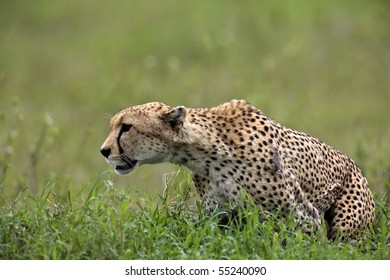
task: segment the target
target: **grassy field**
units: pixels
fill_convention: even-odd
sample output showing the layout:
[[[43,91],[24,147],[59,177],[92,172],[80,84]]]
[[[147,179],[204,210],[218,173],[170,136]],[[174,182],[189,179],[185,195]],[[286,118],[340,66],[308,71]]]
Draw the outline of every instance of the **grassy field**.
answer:
[[[113,188],[111,179],[95,178],[88,188],[89,192],[83,203],[76,203],[75,193],[69,192],[67,197],[62,198],[48,188],[37,198],[27,195],[22,195],[17,202],[30,206],[17,211],[12,210],[12,204],[7,211],[3,211],[0,229],[0,259],[304,259],[390,259],[389,207],[379,209],[380,214],[373,228],[366,239],[349,243],[333,242],[327,240],[325,227],[315,236],[309,236],[301,232],[293,221],[279,220],[269,215],[264,222],[259,222],[259,208],[244,210],[245,223],[240,221],[224,228],[219,226],[217,214],[211,217],[206,215],[198,204],[189,204],[195,198],[187,179],[178,179],[171,181],[170,190],[158,197],[148,197],[142,200],[134,198],[134,192],[127,190],[118,190]]]
[[[179,1],[157,1],[153,3],[139,0],[89,1],[8,0],[0,2],[0,259],[181,259],[256,259],[390,259],[389,217],[390,163],[390,5],[383,0],[325,3],[314,1]],[[247,210],[249,223],[241,228],[218,229],[216,217],[207,217],[199,207],[187,171],[170,165],[144,166],[128,177],[115,176],[99,153],[99,149],[108,132],[108,122],[111,115],[123,107],[153,101],[192,107],[217,105],[233,98],[244,98],[282,124],[311,134],[334,146],[354,159],[365,173],[377,201],[379,217],[369,237],[353,244],[331,243],[320,236],[316,238],[303,235],[289,222],[270,219],[262,223],[255,219],[257,210]],[[179,176],[165,175],[180,170]]]

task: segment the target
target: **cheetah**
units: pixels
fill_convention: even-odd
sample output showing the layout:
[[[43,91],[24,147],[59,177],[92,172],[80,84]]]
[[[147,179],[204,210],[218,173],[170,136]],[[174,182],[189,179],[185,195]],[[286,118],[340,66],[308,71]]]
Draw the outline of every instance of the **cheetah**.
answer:
[[[250,195],[254,203],[269,213],[276,211],[284,216],[293,215],[294,220],[303,225],[312,224],[315,231],[325,220],[328,238],[333,240],[339,237],[349,239],[368,227],[375,220],[375,203],[366,179],[354,161],[336,149],[307,134],[287,128],[263,114],[260,110],[243,100],[233,100],[213,108],[187,108],[183,106],[172,107],[162,103],[154,102],[127,108],[120,111],[110,120],[110,132],[100,151],[109,164],[113,164],[118,175],[126,174],[143,164],[152,164],[166,162],[185,166],[192,171],[192,178],[205,210],[210,212],[229,203],[237,201],[243,192]]]

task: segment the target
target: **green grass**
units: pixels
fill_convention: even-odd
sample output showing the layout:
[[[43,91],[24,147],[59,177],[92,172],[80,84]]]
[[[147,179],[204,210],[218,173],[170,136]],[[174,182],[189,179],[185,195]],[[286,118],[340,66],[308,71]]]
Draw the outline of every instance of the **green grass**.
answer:
[[[390,1],[376,0],[337,1],[333,3],[303,0],[291,1],[233,1],[219,0],[179,1],[163,0],[154,2],[135,0],[91,1],[5,0],[0,2],[0,217],[2,258],[290,258],[389,258],[388,237],[390,158],[390,82],[389,77]],[[233,98],[244,98],[272,118],[289,127],[309,133],[344,152],[356,161],[366,176],[378,203],[379,219],[372,234],[365,240],[356,244],[331,243],[295,233],[293,226],[271,219],[263,224],[252,223],[240,231],[233,229],[223,232],[219,230],[213,217],[206,217],[194,199],[182,198],[167,202],[164,198],[162,175],[178,169],[169,165],[144,166],[127,177],[114,176],[108,180],[105,173],[109,168],[98,151],[107,134],[110,115],[126,106],[153,101],[192,107],[214,106]]]
[[[0,259],[371,259],[390,259],[390,208],[382,203],[378,211],[379,217],[367,238],[349,243],[327,241],[323,227],[315,237],[307,235],[298,230],[294,222],[278,219],[268,215],[264,221],[259,222],[259,208],[242,210],[246,223],[239,221],[223,228],[218,226],[218,216],[207,216],[197,203],[192,203],[194,194],[189,185],[190,179],[173,182],[168,192],[161,196],[144,200],[134,197],[134,191],[128,190],[119,191],[113,188],[111,179],[99,178],[90,183],[88,195],[81,199],[69,190],[67,197],[60,197],[48,186],[37,199],[25,192],[7,208],[1,211],[0,226]]]

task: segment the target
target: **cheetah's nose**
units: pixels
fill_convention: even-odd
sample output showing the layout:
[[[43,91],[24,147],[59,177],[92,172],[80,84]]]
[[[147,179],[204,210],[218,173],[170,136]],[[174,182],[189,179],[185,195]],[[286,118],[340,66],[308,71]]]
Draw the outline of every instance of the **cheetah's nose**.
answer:
[[[108,158],[111,153],[111,149],[106,147],[102,147],[100,151],[103,156],[107,158]]]

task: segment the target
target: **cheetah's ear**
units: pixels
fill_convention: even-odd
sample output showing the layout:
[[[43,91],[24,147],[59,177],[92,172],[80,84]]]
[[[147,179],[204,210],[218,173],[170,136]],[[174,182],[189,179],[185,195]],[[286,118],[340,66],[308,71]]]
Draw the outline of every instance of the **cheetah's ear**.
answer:
[[[185,119],[186,114],[186,110],[184,106],[179,106],[170,110],[163,115],[163,120],[169,124],[172,129],[176,132],[178,132],[181,128]]]

